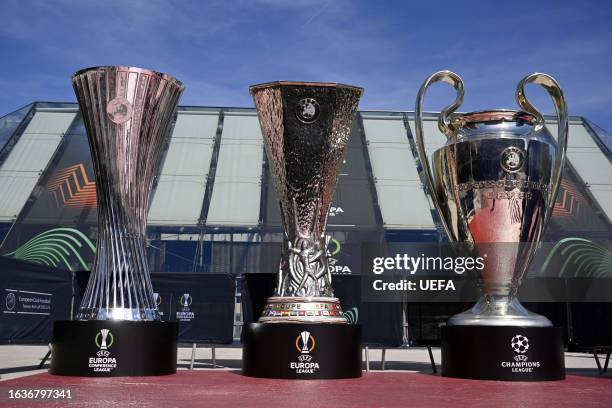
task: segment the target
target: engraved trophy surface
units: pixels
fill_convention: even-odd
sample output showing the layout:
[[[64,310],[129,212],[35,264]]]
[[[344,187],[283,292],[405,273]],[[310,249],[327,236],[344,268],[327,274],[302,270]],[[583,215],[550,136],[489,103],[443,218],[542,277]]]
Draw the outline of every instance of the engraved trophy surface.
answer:
[[[463,81],[451,71],[440,71],[426,80],[418,94],[416,112],[416,139],[419,156],[434,203],[450,241],[466,244],[473,256],[485,257],[485,266],[475,279],[483,295],[473,308],[450,319],[448,325],[477,325],[552,326],[547,318],[527,311],[518,301],[516,297],[519,286],[539,243],[552,212],[561,176],[567,144],[567,110],[562,91],[554,79],[547,75],[538,73],[527,76],[519,83],[516,94],[518,104],[524,111],[497,110],[458,114],[452,114],[462,103],[464,92]],[[438,80],[450,83],[456,88],[458,96],[454,104],[442,111],[439,117],[439,128],[448,138],[446,145],[433,153],[433,167],[430,171],[423,139],[422,122],[422,103],[427,87]],[[545,127],[543,116],[529,103],[524,94],[524,86],[529,83],[540,84],[550,93],[557,110],[559,124],[558,145]]]
[[[327,258],[327,242],[325,231],[329,208],[338,173],[349,137],[353,120],[363,88],[331,83],[281,82],[251,86],[250,90],[255,102],[264,139],[271,172],[279,200],[284,234],[283,249],[274,296],[269,298],[259,322],[299,322],[346,323],[338,299],[334,297],[331,281],[331,274]]]
[[[160,319],[154,299],[145,250],[145,228],[153,180],[158,168],[168,131],[180,96],[184,87],[180,82],[168,75],[135,67],[96,67],[77,72],[71,80],[81,109],[91,151],[97,192],[98,228],[97,250],[90,279],[76,319],[81,320],[111,320],[153,321]]]
[[[518,289],[543,235],[551,216],[561,178],[566,153],[568,126],[566,102],[557,81],[545,74],[535,73],[524,78],[517,87],[516,98],[522,111],[496,110],[459,114],[453,113],[463,102],[464,86],[460,77],[449,71],[441,71],[429,76],[418,93],[416,108],[416,144],[426,183],[441,221],[450,240],[460,249],[467,249],[469,256],[484,258],[484,268],[476,273],[475,278],[482,296],[470,310],[451,317],[445,326],[441,327],[442,376],[463,378],[521,381],[557,380],[565,378],[562,329],[553,326],[547,318],[528,311],[517,300]],[[457,92],[456,101],[440,113],[438,127],[448,138],[446,145],[434,151],[431,170],[423,141],[422,106],[427,87],[438,80],[453,85]],[[558,138],[556,143],[546,128],[544,118],[525,97],[524,88],[529,83],[541,84],[548,92],[555,104],[558,122]],[[529,344],[529,349],[516,345]]]

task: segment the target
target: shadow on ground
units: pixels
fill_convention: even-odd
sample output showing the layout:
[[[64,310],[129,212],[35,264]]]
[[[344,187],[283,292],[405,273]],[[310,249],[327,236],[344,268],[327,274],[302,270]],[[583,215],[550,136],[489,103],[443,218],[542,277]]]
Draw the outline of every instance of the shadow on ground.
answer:
[[[5,374],[10,374],[22,372],[32,371],[42,369],[49,369],[49,364],[45,364],[42,368],[37,365],[33,365],[23,366],[11,367],[1,368],[0,371],[0,376],[4,375]]]

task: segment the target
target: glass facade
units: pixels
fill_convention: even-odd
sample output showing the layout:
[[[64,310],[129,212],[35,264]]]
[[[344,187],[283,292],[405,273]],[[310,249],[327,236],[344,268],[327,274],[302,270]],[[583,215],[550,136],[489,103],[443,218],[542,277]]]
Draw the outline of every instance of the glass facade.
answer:
[[[152,271],[177,272],[223,272],[237,275],[248,272],[273,272],[277,270],[282,234],[277,200],[267,167],[261,133],[254,108],[229,108],[179,107],[156,182],[149,214],[149,259]],[[35,103],[0,119],[0,201],[0,238],[5,234],[0,254],[75,270],[88,268],[94,257],[97,224],[95,187],[85,130],[76,104]],[[328,218],[332,262],[336,273],[360,273],[360,246],[363,242],[398,241],[439,241],[443,239],[430,199],[424,190],[414,140],[414,115],[410,112],[377,112],[361,111],[356,118]],[[547,240],[553,242],[567,236],[597,240],[612,237],[612,158],[597,130],[581,117],[571,117],[568,160],[551,227],[547,231]],[[429,154],[444,143],[445,137],[437,130],[437,115],[429,114],[424,126]],[[53,239],[62,239],[72,244],[73,250],[61,257],[52,257]],[[550,131],[555,135],[556,125],[549,122]],[[25,250],[37,244],[37,252]]]
[[[209,174],[209,181],[214,182],[209,205],[205,215],[205,222],[206,226],[231,227],[257,227],[259,219],[263,157],[263,140],[260,130],[257,116],[253,111],[239,112],[226,110],[220,136],[219,150],[214,175]]]
[[[0,155],[4,148],[5,148],[16,129],[23,121],[30,111],[31,111],[32,105],[30,104],[18,110],[8,114],[0,118]]]
[[[201,215],[201,207],[204,201],[207,179],[211,162],[220,114],[218,110],[204,111],[197,111],[181,110],[178,114],[162,167],[149,213],[148,221],[150,225],[197,226]]]

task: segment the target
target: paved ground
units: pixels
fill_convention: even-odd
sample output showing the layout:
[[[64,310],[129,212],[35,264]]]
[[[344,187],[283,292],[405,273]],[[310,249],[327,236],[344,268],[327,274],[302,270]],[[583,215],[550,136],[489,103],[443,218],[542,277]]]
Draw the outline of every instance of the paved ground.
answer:
[[[181,370],[176,375],[157,377],[107,378],[60,377],[44,373],[0,382],[0,407],[77,407],[81,408],[146,407],[289,407],[294,408],[335,407],[417,407],[523,408],[542,408],[609,407],[612,400],[612,382],[609,378],[569,375],[566,380],[540,383],[463,380],[411,372],[369,372],[359,379],[337,380],[275,380],[244,377],[236,370]],[[33,400],[9,399],[9,389],[70,389],[72,399],[57,399]]]
[[[237,347],[225,347],[216,349],[217,369],[212,368],[210,347],[198,347],[194,370],[188,371],[192,348],[183,346],[179,350],[179,365],[181,369],[177,375],[157,377],[97,378],[62,377],[49,375],[45,369],[35,370],[47,348],[42,346],[0,346],[0,407],[8,407],[171,407],[218,406],[311,408],[320,406],[339,407],[455,407],[459,406],[512,408],[545,407],[609,407],[612,400],[612,372],[599,376],[592,355],[566,352],[567,379],[563,381],[536,383],[518,383],[453,379],[432,375],[427,350],[422,348],[386,350],[386,371],[381,371],[381,349],[369,350],[371,373],[365,373],[363,379],[337,380],[277,380],[250,378],[240,375],[241,348]],[[9,399],[10,391],[41,389],[70,389],[72,399],[46,400]],[[434,357],[439,364],[440,349],[434,349]]]

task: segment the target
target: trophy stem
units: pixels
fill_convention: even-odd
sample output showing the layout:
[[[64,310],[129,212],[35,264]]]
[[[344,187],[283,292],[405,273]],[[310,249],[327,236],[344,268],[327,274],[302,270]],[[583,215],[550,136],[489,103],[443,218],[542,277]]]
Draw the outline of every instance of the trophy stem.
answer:
[[[149,274],[141,272],[146,270],[146,260],[144,240],[143,236],[130,235],[119,229],[109,226],[100,232],[96,257],[97,273],[92,275],[76,318],[78,320],[88,320],[92,319],[103,320],[113,319],[126,320],[142,320],[151,321],[160,320],[158,312],[148,293],[153,291]],[[118,280],[119,287],[106,284]],[[122,271],[119,266],[123,264],[126,268]],[[99,299],[104,299],[101,304]]]
[[[552,327],[552,323],[545,317],[528,311],[518,300],[516,296],[512,295],[495,295],[483,294],[472,308],[465,312],[452,316],[447,323],[448,326],[499,326],[544,327]]]

